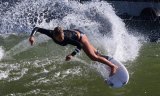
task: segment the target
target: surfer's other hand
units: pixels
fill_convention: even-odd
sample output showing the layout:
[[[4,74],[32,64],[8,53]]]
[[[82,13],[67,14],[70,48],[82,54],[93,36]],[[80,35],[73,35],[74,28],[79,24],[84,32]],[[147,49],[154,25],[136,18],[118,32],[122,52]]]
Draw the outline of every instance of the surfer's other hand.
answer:
[[[29,39],[30,44],[33,45],[35,41],[34,37],[32,35]]]
[[[72,55],[67,55],[66,57],[66,61],[68,61],[72,59]]]

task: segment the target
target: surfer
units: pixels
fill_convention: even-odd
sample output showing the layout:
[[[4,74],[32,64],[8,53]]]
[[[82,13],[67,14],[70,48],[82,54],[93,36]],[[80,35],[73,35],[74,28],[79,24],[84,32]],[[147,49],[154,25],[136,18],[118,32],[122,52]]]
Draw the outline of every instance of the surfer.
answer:
[[[55,27],[54,30],[48,30],[43,28],[35,27],[32,31],[30,36],[29,39],[29,43],[30,41],[31,45],[33,45],[35,41],[34,36],[36,32],[39,32],[48,36],[53,39],[54,42],[60,45],[65,46],[68,44],[70,44],[76,46],[76,49],[70,54],[66,56],[66,61],[69,61],[74,56],[78,53],[79,53],[82,48],[84,51],[91,60],[100,62],[107,65],[111,68],[110,76],[111,76],[115,74],[118,67],[117,66],[113,64],[105,58],[99,53],[97,51],[90,43],[87,37],[84,33],[79,30],[76,29],[72,30],[63,30],[62,27]]]

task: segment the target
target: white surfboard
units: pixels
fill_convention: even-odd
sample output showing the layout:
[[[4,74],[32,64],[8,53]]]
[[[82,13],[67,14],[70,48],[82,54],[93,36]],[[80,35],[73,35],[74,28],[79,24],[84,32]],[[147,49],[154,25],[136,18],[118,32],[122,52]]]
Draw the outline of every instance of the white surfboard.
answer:
[[[112,76],[109,77],[105,79],[105,82],[110,86],[114,88],[120,88],[127,84],[129,80],[129,74],[125,66],[124,65],[113,58],[108,56],[104,56],[105,58],[114,64],[118,66],[117,72]],[[110,71],[110,69],[111,68],[107,67],[107,71]]]

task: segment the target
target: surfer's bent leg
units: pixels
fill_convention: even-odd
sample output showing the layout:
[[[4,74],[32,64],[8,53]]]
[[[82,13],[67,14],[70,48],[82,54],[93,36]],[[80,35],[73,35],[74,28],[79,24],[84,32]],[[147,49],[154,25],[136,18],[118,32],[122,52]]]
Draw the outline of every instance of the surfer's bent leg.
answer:
[[[97,50],[91,45],[86,35],[83,35],[82,40],[81,41],[83,45],[83,49],[84,51],[88,56],[91,60],[100,62],[107,65],[111,68],[111,74],[109,75],[112,75],[116,73],[116,69],[119,68],[117,66],[113,64],[105,58],[100,55],[97,54]]]

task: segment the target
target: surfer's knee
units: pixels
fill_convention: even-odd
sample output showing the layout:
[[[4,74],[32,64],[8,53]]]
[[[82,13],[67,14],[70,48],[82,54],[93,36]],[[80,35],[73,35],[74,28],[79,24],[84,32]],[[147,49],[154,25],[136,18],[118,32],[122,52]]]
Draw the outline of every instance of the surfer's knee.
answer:
[[[91,58],[90,59],[94,61],[98,61],[98,56],[97,55],[93,55],[89,57]]]

